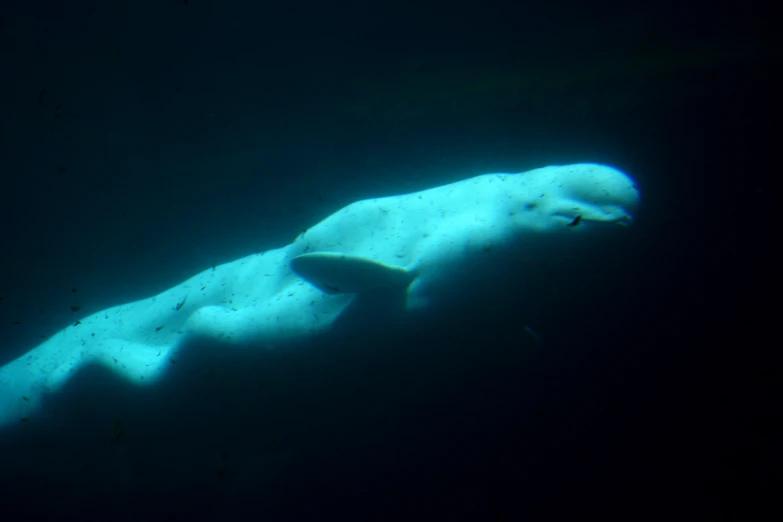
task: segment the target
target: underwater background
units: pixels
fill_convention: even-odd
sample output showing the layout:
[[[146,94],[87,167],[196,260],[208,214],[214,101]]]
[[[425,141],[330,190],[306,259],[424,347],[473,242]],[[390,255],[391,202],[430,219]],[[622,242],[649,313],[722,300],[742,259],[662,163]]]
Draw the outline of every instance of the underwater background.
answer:
[[[747,506],[759,505],[773,471],[762,449],[734,443],[749,425],[737,422],[739,385],[721,374],[732,362],[725,334],[735,311],[719,304],[730,290],[724,275],[737,264],[737,233],[747,223],[737,210],[748,203],[771,208],[772,192],[757,180],[780,137],[775,131],[781,50],[769,12],[751,2],[722,7],[696,1],[670,6],[652,2],[359,2],[156,0],[105,2],[74,0],[0,4],[0,366],[18,357],[81,316],[156,294],[209,267],[290,243],[301,231],[353,201],[420,190],[490,172],[519,172],[545,166],[589,161],[617,166],[638,181],[642,207],[622,241],[579,246],[518,271],[536,271],[535,283],[509,272],[486,274],[480,287],[457,288],[460,297],[449,308],[391,329],[374,323],[348,337],[330,336],[267,353],[268,371],[249,377],[240,365],[202,384],[194,381],[174,409],[143,399],[159,435],[135,436],[132,423],[95,424],[94,438],[70,437],[68,428],[112,413],[101,387],[109,386],[115,397],[135,393],[97,372],[94,404],[60,404],[64,418],[56,431],[25,422],[0,432],[0,521],[72,516],[84,520],[552,520],[578,516],[624,519],[750,520]],[[727,492],[749,487],[756,497],[748,505]]]

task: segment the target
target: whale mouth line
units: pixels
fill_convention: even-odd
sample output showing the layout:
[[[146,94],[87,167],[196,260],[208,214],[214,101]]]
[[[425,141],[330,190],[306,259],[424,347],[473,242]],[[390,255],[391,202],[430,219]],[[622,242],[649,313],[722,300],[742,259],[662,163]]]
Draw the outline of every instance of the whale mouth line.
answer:
[[[588,211],[582,213],[569,214],[559,213],[554,214],[554,218],[566,224],[573,224],[578,217],[581,223],[598,223],[615,224],[627,227],[632,225],[634,220],[630,214],[624,213],[621,215],[615,216],[611,216],[611,214],[605,214],[598,218],[590,212]]]

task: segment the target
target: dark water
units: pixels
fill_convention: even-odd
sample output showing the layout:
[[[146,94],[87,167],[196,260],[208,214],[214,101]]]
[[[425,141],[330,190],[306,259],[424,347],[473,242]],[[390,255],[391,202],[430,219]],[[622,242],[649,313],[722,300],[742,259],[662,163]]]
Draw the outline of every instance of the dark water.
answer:
[[[533,284],[511,273],[487,274],[480,284],[456,288],[454,306],[398,328],[372,324],[348,337],[337,335],[258,357],[258,389],[241,388],[250,370],[228,357],[220,363],[228,379],[207,385],[183,380],[142,399],[97,373],[91,385],[127,399],[122,405],[57,403],[72,417],[53,430],[14,428],[0,440],[0,520],[73,516],[84,520],[231,519],[290,520],[552,520],[580,516],[620,519],[744,520],[769,488],[772,467],[760,446],[736,442],[748,430],[764,436],[764,421],[749,426],[736,420],[741,385],[725,374],[737,345],[728,341],[739,303],[720,304],[735,289],[726,277],[737,265],[737,235],[752,221],[739,209],[772,207],[771,189],[754,174],[771,169],[781,48],[773,38],[771,16],[755,5],[663,7],[654,2],[609,4],[489,2],[377,2],[336,7],[314,2],[266,3],[150,0],[141,2],[4,3],[0,8],[2,142],[0,150],[0,362],[11,361],[75,319],[71,305],[84,315],[156,293],[211,265],[286,244],[304,228],[354,200],[427,188],[485,172],[518,172],[546,165],[590,161],[615,165],[637,178],[643,207],[625,240],[594,245],[551,260]],[[111,426],[100,425],[114,406],[145,422],[118,444]],[[69,438],[68,423],[95,423],[95,439]],[[728,491],[751,485],[757,502],[744,504]],[[525,326],[533,323],[546,342],[534,343]],[[761,389],[773,377],[758,375]]]

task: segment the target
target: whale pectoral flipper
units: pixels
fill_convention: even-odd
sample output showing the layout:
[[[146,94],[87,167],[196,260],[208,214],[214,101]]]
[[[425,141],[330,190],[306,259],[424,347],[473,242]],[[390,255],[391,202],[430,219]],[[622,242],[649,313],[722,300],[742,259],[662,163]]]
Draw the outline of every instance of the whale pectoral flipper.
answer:
[[[383,288],[398,287],[405,287],[410,284],[414,277],[410,271],[404,268],[387,265],[362,256],[348,255],[340,253],[322,252],[299,255],[291,260],[291,266],[294,272],[317,288],[328,294],[349,293],[362,293]]]

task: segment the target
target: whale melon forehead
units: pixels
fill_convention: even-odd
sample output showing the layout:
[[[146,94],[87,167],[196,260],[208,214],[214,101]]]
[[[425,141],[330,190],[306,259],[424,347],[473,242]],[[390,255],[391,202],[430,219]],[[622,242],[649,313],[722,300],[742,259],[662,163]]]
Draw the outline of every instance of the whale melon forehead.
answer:
[[[621,206],[629,210],[633,210],[639,205],[639,191],[633,179],[622,171],[609,166],[597,164],[576,164],[562,167],[548,167],[556,170],[551,174],[560,180],[561,189],[564,196],[584,200],[594,204],[609,204]]]

